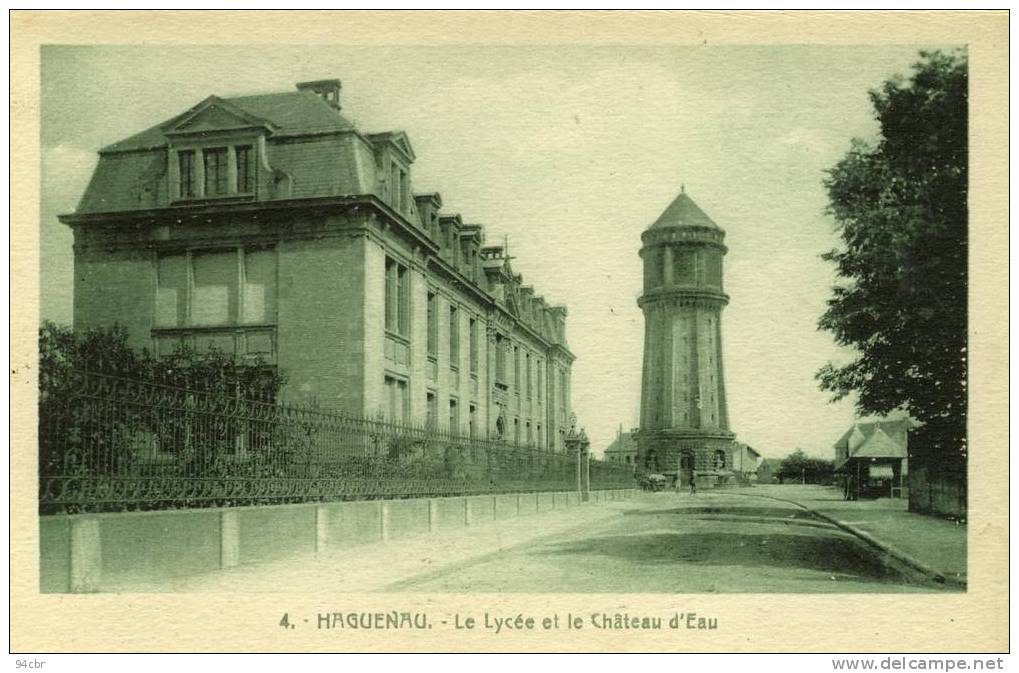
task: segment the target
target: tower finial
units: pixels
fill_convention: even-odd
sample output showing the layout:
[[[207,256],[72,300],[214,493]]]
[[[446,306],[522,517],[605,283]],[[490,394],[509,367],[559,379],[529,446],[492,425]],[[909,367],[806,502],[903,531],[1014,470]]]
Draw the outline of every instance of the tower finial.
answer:
[[[684,193],[685,195],[685,184],[681,183],[681,193]]]

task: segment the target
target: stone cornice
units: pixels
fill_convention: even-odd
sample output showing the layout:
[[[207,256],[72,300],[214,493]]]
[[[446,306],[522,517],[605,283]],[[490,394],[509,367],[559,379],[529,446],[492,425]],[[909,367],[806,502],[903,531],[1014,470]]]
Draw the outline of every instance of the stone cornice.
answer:
[[[643,246],[641,250],[642,256],[644,248],[668,245],[706,246],[719,249],[725,254],[728,250],[724,243],[724,231],[719,229],[704,227],[682,227],[678,228],[650,229],[643,232],[641,238]]]
[[[656,306],[703,306],[711,308],[719,308],[729,303],[729,296],[723,292],[709,288],[696,286],[676,286],[674,287],[656,289],[646,293],[637,299],[638,306],[642,308]]]
[[[640,429],[633,433],[634,438],[638,440],[659,438],[668,439],[685,440],[708,439],[733,440],[736,436],[734,432],[715,428],[668,428],[666,429]]]

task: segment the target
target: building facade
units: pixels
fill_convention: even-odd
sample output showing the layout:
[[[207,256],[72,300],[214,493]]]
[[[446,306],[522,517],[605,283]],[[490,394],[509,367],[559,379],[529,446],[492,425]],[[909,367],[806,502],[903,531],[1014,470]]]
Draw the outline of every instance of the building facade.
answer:
[[[605,461],[613,463],[621,463],[636,466],[638,453],[635,437],[637,430],[633,429],[625,433],[620,426],[616,437],[610,445],[605,449],[604,456]]]
[[[909,474],[908,447],[909,432],[915,427],[915,423],[907,417],[902,417],[854,423],[833,446],[835,457],[834,464],[836,477],[846,499],[856,499],[860,497],[908,497],[907,479]]]
[[[740,442],[736,442],[733,454],[732,469],[741,482],[753,482],[757,481],[758,475],[758,471],[762,458],[760,454],[754,449],[748,445]]]
[[[703,486],[733,480],[734,435],[730,430],[723,372],[721,314],[729,299],[723,290],[724,232],[683,191],[642,235],[641,255],[644,271],[644,290],[638,302],[645,316],[645,330],[640,427],[637,438],[639,464],[644,470],[675,476],[681,486],[695,479]]]
[[[210,97],[180,115],[100,150],[97,167],[75,214],[60,217],[74,232],[74,322],[76,330],[119,323],[127,328],[133,345],[163,355],[184,341],[199,350],[213,348],[278,367],[287,377],[287,400],[329,409],[560,451],[570,412],[572,354],[565,339],[566,307],[551,305],[513,270],[504,247],[486,244],[484,227],[443,211],[441,195],[412,191],[414,152],[405,132],[363,133],[341,114],[339,79],[300,83],[296,91],[234,98]]]

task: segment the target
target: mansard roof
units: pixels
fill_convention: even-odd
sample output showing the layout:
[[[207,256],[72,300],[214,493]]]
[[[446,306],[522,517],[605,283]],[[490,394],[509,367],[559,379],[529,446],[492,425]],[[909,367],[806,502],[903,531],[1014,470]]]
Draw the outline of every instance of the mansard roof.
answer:
[[[718,228],[708,215],[702,211],[686,193],[684,188],[679,194],[651,226],[650,228],[683,227],[693,227],[691,226]]]

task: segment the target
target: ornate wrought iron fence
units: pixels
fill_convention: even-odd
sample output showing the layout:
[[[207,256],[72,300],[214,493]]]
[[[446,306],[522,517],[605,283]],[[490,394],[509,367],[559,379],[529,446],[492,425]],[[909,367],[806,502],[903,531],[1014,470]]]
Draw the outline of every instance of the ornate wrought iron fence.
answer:
[[[232,506],[335,500],[463,495],[480,493],[567,490],[576,489],[576,456],[432,431],[427,429],[285,405],[264,403],[98,374],[81,373],[65,396],[40,403],[39,464],[41,513]],[[596,462],[592,467],[592,488],[622,488],[634,485],[631,471]]]

